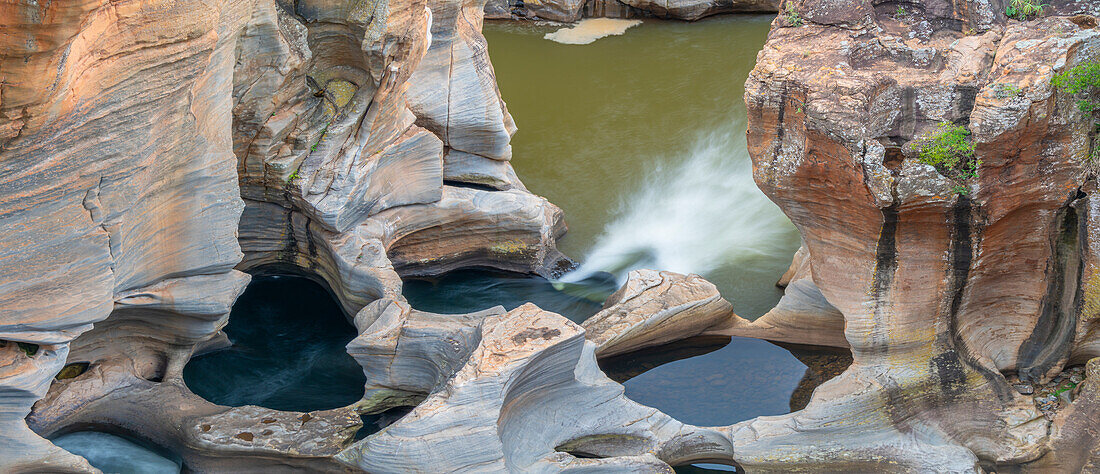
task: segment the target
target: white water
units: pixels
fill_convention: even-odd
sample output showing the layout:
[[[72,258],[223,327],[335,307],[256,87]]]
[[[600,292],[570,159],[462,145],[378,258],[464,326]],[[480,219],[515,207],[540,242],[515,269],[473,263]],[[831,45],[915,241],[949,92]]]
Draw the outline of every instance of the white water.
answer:
[[[649,175],[641,188],[621,202],[615,219],[607,225],[580,267],[562,278],[562,282],[579,282],[599,272],[611,272],[622,282],[629,270],[645,268],[706,276],[720,267],[747,263],[759,258],[789,258],[788,240],[793,226],[782,213],[755,185],[745,142],[745,121],[741,119],[724,121],[727,125],[698,138],[693,148],[670,169],[658,165]]]

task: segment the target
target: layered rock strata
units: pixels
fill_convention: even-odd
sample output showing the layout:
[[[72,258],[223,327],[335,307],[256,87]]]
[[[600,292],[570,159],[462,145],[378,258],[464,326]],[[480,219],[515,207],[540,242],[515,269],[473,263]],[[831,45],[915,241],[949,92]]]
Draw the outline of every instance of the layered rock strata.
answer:
[[[182,383],[181,370],[193,353],[226,343],[220,331],[250,272],[293,271],[326,282],[350,316],[379,297],[402,300],[400,274],[436,274],[468,264],[547,274],[568,263],[553,247],[564,228],[558,208],[525,190],[508,163],[513,124],[498,93],[479,30],[482,5],[439,2],[434,13],[425,2],[287,2],[240,0],[198,7],[190,1],[137,1],[67,4],[6,3],[0,9],[0,129],[0,217],[5,231],[0,239],[0,345],[3,349],[0,471],[91,471],[87,462],[41,439],[85,425],[136,435],[178,451],[192,469],[215,470],[237,466],[230,459],[267,459],[273,464],[343,470],[331,461],[332,449],[350,442],[345,432],[359,423],[352,406],[317,431],[260,436],[265,430],[242,426],[255,409],[217,407],[193,396]],[[217,417],[216,431],[176,432],[172,426],[193,426],[203,417]],[[410,84],[450,91],[442,95],[409,93]],[[50,382],[68,361],[67,380]],[[252,441],[225,430],[252,431]],[[275,420],[303,415],[270,413]]]
[[[757,183],[787,214],[803,234],[806,269],[794,271],[786,296],[801,274],[821,295],[796,292],[799,303],[824,300],[828,305],[799,305],[809,311],[786,311],[749,326],[759,337],[838,346],[840,329],[854,356],[851,368],[817,389],[805,410],[783,417],[750,421],[752,432],[729,428],[739,463],[749,470],[881,470],[886,462],[895,469],[967,472],[1066,465],[1084,466],[1096,442],[1083,436],[1084,446],[1068,448],[1061,433],[1083,429],[1077,420],[1096,416],[1090,396],[1079,397],[1066,411],[1079,418],[1044,418],[1031,398],[1007,384],[1006,374],[1042,383],[1068,367],[1096,357],[1090,284],[1096,259],[1094,212],[1095,177],[1087,169],[1093,122],[1076,107],[1074,98],[1050,86],[1053,75],[1097,58],[1100,36],[1091,17],[1070,17],[1093,7],[1056,1],[1042,18],[1024,22],[1006,18],[1000,6],[984,2],[890,4],[866,1],[840,9],[831,1],[800,2],[798,22],[779,16],[745,88],[750,120],[748,141]],[[966,126],[975,149],[978,176],[963,180],[919,160],[913,142],[935,131],[942,121]]]
[[[476,327],[454,322],[465,329],[447,331],[436,317],[403,329],[410,342],[422,341],[419,347],[435,346],[429,355],[413,349],[400,355],[414,360],[420,357],[438,362],[415,380],[432,382],[424,386],[430,394],[407,415],[382,432],[362,440],[339,454],[337,459],[370,472],[446,471],[557,472],[568,470],[596,470],[622,472],[669,472],[669,466],[704,460],[730,461],[729,443],[718,431],[685,425],[652,408],[644,407],[623,397],[623,387],[607,378],[596,365],[596,344],[585,339],[585,330],[563,317],[528,304],[506,313],[495,311],[482,315]],[[404,343],[393,342],[394,347],[404,351]]]
[[[0,378],[3,444],[0,471],[89,469],[85,461],[57,448],[29,431],[22,420],[67,360],[111,353],[142,359],[133,369],[146,374],[182,368],[194,344],[219,329],[249,277],[233,269],[242,256],[235,233],[242,208],[232,150],[233,69],[240,26],[247,20],[250,2],[222,2],[197,8],[191,2],[155,1],[141,2],[64,2],[47,4],[7,2],[0,4],[0,175],[0,331],[0,340],[22,342],[36,350],[14,351],[12,342],[4,343],[4,368]],[[94,325],[118,342],[73,343]]]

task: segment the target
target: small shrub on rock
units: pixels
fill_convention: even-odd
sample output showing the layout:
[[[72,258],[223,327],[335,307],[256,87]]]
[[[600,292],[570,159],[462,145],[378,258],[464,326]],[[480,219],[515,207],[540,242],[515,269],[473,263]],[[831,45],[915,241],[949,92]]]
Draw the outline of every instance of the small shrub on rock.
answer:
[[[1058,90],[1075,97],[1077,107],[1092,120],[1092,128],[1090,132],[1090,145],[1093,150],[1083,158],[1086,173],[1094,174],[1100,174],[1100,144],[1096,143],[1097,133],[1100,128],[1100,120],[1097,116],[1100,111],[1100,103],[1095,98],[1100,87],[1100,63],[1093,61],[1088,61],[1080,64],[1066,71],[1054,75],[1051,80],[1051,85]]]
[[[788,0],[785,4],[784,10],[783,12],[784,18],[789,25],[795,27],[800,27],[805,23],[797,11],[792,1]]]
[[[1035,0],[1012,0],[1006,8],[1006,15],[1011,18],[1014,18],[1020,21],[1025,21],[1031,18],[1040,16],[1044,10],[1048,5]]]
[[[1100,62],[1090,61],[1081,64],[1061,73],[1054,75],[1051,81],[1052,86],[1068,94],[1079,96],[1086,96],[1077,101],[1078,108],[1087,114],[1096,111],[1100,105],[1092,99],[1095,94],[1097,87],[1100,87]]]
[[[981,161],[975,158],[973,145],[969,140],[970,131],[963,127],[947,122],[942,122],[936,131],[920,139],[917,146],[920,162],[933,166],[943,175],[955,181],[954,191],[958,194],[964,195],[969,194],[969,187],[964,183],[969,179],[978,177],[978,169],[981,165]]]

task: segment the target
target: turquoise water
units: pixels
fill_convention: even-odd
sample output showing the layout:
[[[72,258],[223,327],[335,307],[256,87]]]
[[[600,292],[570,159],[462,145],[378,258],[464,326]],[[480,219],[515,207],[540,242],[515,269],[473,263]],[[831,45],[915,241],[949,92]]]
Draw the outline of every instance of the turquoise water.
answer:
[[[108,474],[173,474],[181,472],[182,462],[177,458],[161,453],[134,440],[106,433],[93,431],[82,431],[63,435],[50,439],[54,444],[71,453],[83,456],[93,466]]]

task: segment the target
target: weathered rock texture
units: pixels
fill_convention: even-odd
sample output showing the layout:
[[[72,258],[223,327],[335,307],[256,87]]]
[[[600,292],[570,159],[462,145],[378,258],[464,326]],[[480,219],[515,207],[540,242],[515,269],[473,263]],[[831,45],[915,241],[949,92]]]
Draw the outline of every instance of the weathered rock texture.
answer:
[[[493,19],[513,19],[546,20],[560,22],[574,22],[586,17],[628,18],[651,17],[694,21],[707,16],[726,13],[765,13],[776,12],[781,2],[780,0],[529,0],[489,0],[485,6],[486,17]]]
[[[656,410],[635,403],[623,397],[623,387],[607,378],[596,365],[596,344],[585,339],[585,330],[563,317],[527,304],[507,313],[496,311],[481,316],[476,326],[459,322],[449,331],[437,317],[426,317],[394,333],[405,332],[411,343],[433,341],[437,354],[407,353],[402,356],[416,360],[421,357],[443,363],[417,371],[428,395],[413,411],[388,428],[353,445],[338,455],[339,460],[369,472],[557,472],[576,469],[612,472],[670,472],[669,466],[710,459],[730,462],[728,442],[718,431],[684,425]],[[404,343],[391,338],[394,349],[403,351]]]
[[[223,325],[229,308],[249,278],[233,269],[242,257],[235,232],[242,208],[232,150],[233,69],[239,31],[250,9],[249,2],[220,2],[197,8],[192,2],[154,1],[140,2],[0,3],[0,147],[0,332],[0,339],[40,345],[34,356],[5,349],[5,370],[0,377],[0,391],[4,398],[0,432],[19,440],[3,444],[0,471],[39,470],[45,461],[58,468],[89,468],[83,460],[61,451],[28,431],[22,420],[66,360],[85,356],[69,343],[93,327],[115,326],[121,333],[114,348],[86,344],[87,353],[128,352],[144,360],[135,371],[164,371],[166,367],[182,368],[192,345]]]
[[[0,271],[0,472],[93,471],[90,465],[41,438],[87,426],[133,434],[176,451],[192,470],[293,469],[314,471],[595,470],[668,471],[670,465],[703,461],[735,463],[754,471],[869,471],[1088,470],[1097,467],[1097,259],[1096,181],[1081,161],[1091,151],[1093,123],[1048,84],[1053,74],[1100,55],[1100,34],[1084,3],[1053,2],[1048,17],[1024,23],[1005,19],[999,2],[846,2],[804,0],[793,4],[802,22],[780,17],[748,83],[749,141],[757,183],[800,227],[805,243],[784,280],[788,292],[778,307],[756,323],[739,320],[712,287],[697,277],[638,271],[584,327],[530,305],[463,315],[415,312],[401,296],[400,276],[432,274],[471,265],[549,274],[563,261],[552,244],[564,229],[559,209],[524,190],[508,163],[514,126],[496,89],[480,30],[482,3],[233,0],[211,4],[166,0],[0,5]],[[219,345],[229,309],[250,278],[243,271],[298,271],[328,284],[361,333],[347,348],[367,374],[365,399],[349,407],[308,414],[210,404],[190,393],[179,374],[193,352]],[[623,388],[600,373],[596,359],[708,333],[851,347],[853,365],[815,390],[804,410],[718,428],[691,427],[623,398]],[[942,120],[969,126],[982,165],[963,196],[938,170],[915,160],[910,143]],[[1006,373],[1037,384],[1088,360],[1087,378],[1050,420],[1006,381]],[[359,414],[416,406],[388,429],[352,444]]]
[[[848,343],[844,336],[844,315],[829,303],[813,281],[810,263],[804,245],[796,253],[790,267],[777,284],[784,289],[784,293],[777,305],[767,313],[754,321],[749,321],[736,316],[728,327],[711,333],[730,336],[749,337],[819,346],[825,346],[848,349]]]
[[[601,358],[614,356],[662,345],[696,336],[713,333],[739,318],[734,314],[730,303],[722,298],[713,284],[696,275],[686,276],[670,272],[658,272],[650,270],[636,270],[629,273],[625,284],[607,299],[602,310],[582,323],[588,338],[598,345],[596,355]]]
[[[210,405],[188,392],[179,375],[193,352],[221,344],[230,307],[250,280],[245,272],[292,271],[326,282],[350,316],[377,299],[402,302],[400,275],[439,273],[467,265],[547,274],[568,263],[553,246],[565,228],[558,208],[525,190],[508,162],[514,125],[497,90],[480,28],[483,3],[418,1],[234,0],[205,4],[180,0],[126,0],[119,2],[0,2],[0,275],[0,471],[91,470],[86,461],[57,448],[42,438],[81,426],[98,426],[136,435],[178,451],[192,469],[205,471],[264,465],[346,471],[330,457],[349,442],[348,429],[360,425],[353,406],[308,430],[293,431],[285,413]],[[87,363],[88,370],[74,379],[50,383],[66,363]],[[248,425],[268,413],[277,421],[269,427]]]
[[[783,209],[803,234],[805,267],[792,273],[786,299],[765,319],[741,329],[787,341],[837,345],[840,328],[853,354],[854,364],[839,377],[819,387],[804,411],[729,428],[739,463],[750,470],[917,470],[938,472],[1040,468],[1097,449],[1095,439],[1082,435],[1083,446],[1069,447],[1064,435],[1082,433],[1080,420],[1098,415],[1087,396],[1071,406],[1074,415],[1046,421],[1032,403],[1006,382],[1005,373],[1044,382],[1067,366],[1096,357],[1091,283],[1096,259],[1095,181],[1082,162],[1090,152],[1092,121],[1077,109],[1072,98],[1050,87],[1052,75],[1085,61],[1100,59],[1100,33],[1092,20],[1065,16],[1096,7],[1055,1],[1044,18],[1026,22],[1005,19],[1000,2],[914,2],[902,5],[859,0],[840,9],[836,2],[809,0],[797,5],[804,25],[778,18],[748,82],[749,142],[757,184]],[[945,120],[971,129],[981,176],[960,184],[917,160],[910,144]]]

